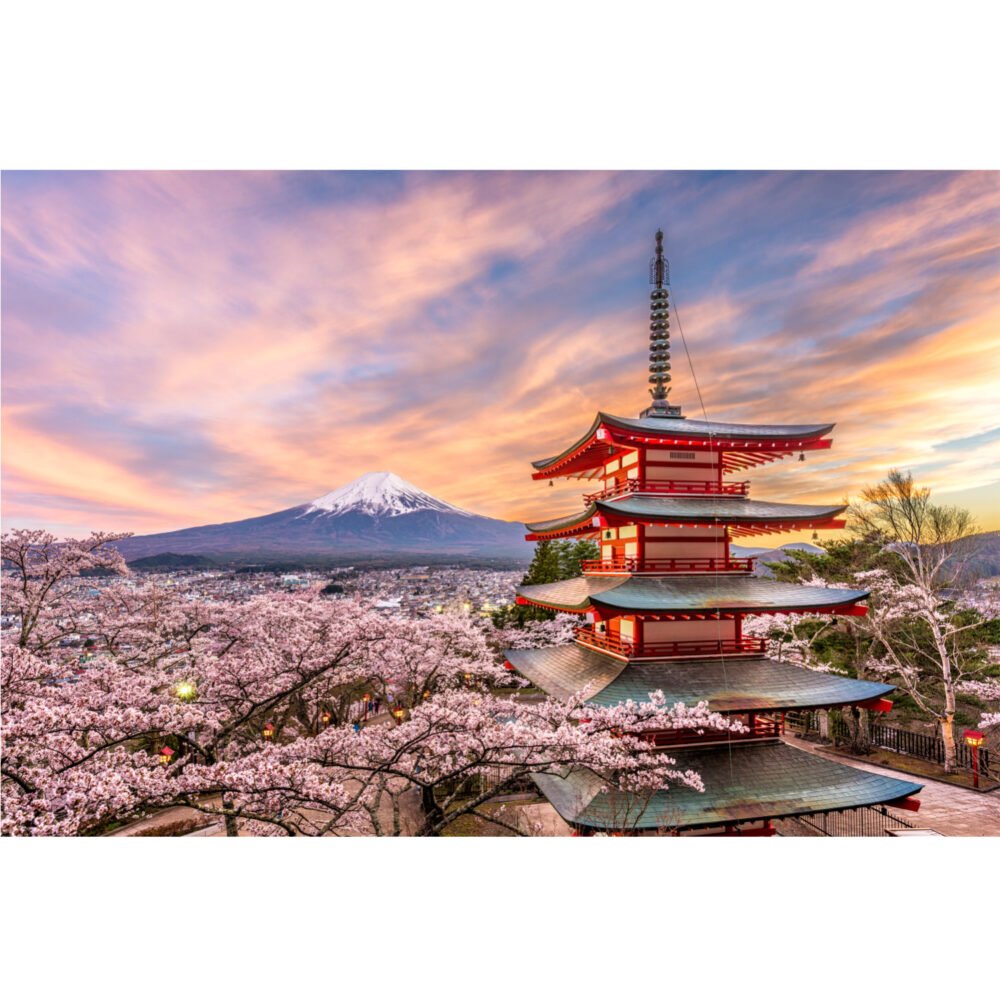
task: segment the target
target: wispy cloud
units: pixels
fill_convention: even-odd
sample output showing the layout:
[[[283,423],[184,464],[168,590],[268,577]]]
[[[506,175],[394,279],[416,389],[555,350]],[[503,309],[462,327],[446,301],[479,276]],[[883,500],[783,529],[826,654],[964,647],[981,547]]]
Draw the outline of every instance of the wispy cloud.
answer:
[[[838,420],[835,451],[793,469],[769,467],[757,475],[758,495],[836,499],[883,475],[890,466],[914,467],[934,489],[981,488],[997,480],[996,400],[1000,394],[997,293],[1000,289],[1000,183],[996,174],[614,174],[588,172],[448,174],[8,174],[3,177],[4,498],[7,523],[47,524],[64,531],[118,525],[143,532],[251,516],[305,501],[366,470],[386,467],[462,506],[517,520],[573,505],[576,486],[543,490],[529,479],[527,461],[559,450],[585,429],[597,408],[630,415],[644,405],[647,252],[655,225],[666,226],[677,307],[710,417],[762,421]],[[699,409],[675,324],[675,395],[691,416]]]

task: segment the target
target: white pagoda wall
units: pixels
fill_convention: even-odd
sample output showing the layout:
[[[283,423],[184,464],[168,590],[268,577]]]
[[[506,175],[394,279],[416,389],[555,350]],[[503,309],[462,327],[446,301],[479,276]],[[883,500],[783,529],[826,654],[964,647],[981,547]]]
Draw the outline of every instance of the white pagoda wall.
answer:
[[[702,641],[728,640],[736,638],[736,621],[723,621],[645,621],[642,626],[643,642]]]
[[[718,478],[719,453],[707,450],[687,449],[666,449],[650,448],[645,451],[645,480],[656,482],[669,480],[686,481],[697,481],[714,480]],[[670,461],[671,465],[659,466],[651,463]]]
[[[644,557],[648,559],[693,558],[723,558],[726,551],[724,527],[696,528],[675,528],[659,525],[645,528]],[[691,541],[657,541],[658,538],[676,538],[683,536]]]

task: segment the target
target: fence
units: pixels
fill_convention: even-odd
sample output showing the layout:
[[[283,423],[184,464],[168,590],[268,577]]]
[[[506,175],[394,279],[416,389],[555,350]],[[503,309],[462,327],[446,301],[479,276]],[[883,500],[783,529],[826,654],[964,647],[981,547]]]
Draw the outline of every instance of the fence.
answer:
[[[943,765],[945,758],[944,743],[940,736],[924,734],[876,723],[869,723],[869,731],[873,745],[905,755],[919,758]],[[787,712],[786,724],[803,735],[820,734],[819,712]],[[829,711],[828,716],[828,739],[836,743],[850,739],[850,730],[839,713]],[[972,749],[960,741],[956,741],[956,765],[964,769],[972,770]],[[979,748],[979,770],[985,774],[990,774],[990,756],[988,748]]]
[[[837,837],[857,837],[888,836],[891,831],[903,829],[917,829],[916,825],[899,816],[884,806],[873,807],[867,806],[835,813],[828,813],[796,818],[784,822],[794,826],[798,824],[807,829],[801,831],[810,835]]]
[[[497,765],[487,768],[481,773],[474,774],[466,778],[444,781],[435,786],[436,795],[441,798],[456,795],[460,798],[470,798],[495,789],[509,780],[512,768]],[[522,774],[506,785],[505,794],[512,794],[520,792],[537,792],[537,788],[528,774]]]

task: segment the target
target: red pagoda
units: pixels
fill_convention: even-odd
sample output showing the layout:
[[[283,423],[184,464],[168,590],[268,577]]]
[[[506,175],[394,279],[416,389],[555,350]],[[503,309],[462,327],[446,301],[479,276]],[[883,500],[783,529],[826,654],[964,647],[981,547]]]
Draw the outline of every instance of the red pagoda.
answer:
[[[507,664],[550,695],[563,699],[582,694],[590,704],[611,705],[648,700],[650,692],[663,691],[668,704],[708,702],[712,710],[740,719],[744,732],[668,730],[654,738],[679,764],[702,775],[705,792],[679,787],[657,793],[627,820],[632,833],[664,830],[770,835],[774,820],[890,803],[916,809],[919,785],[852,768],[791,746],[782,740],[786,712],[852,706],[886,711],[892,686],[813,671],[766,657],[764,640],[743,635],[744,616],[794,614],[864,615],[867,592],[782,583],[753,575],[753,560],[731,555],[732,538],[843,527],[844,506],[790,504],[751,499],[745,470],[782,458],[830,448],[833,424],[783,425],[733,424],[686,418],[668,399],[670,377],[669,296],[662,232],[658,232],[651,268],[650,361],[651,404],[635,420],[599,412],[587,432],[559,455],[533,463],[535,480],[577,477],[594,482],[580,511],[527,526],[529,540],[599,537],[600,553],[576,579],[519,588],[517,602],[582,616],[574,643],[548,648],[507,650]],[[621,829],[623,805],[602,777],[580,767],[561,776],[537,775],[536,784],[563,818],[579,833]]]

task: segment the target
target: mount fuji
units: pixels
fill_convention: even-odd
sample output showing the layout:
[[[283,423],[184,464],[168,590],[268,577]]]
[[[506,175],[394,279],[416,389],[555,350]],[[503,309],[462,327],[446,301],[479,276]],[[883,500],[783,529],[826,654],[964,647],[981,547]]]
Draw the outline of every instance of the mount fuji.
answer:
[[[300,506],[249,519],[125,539],[116,545],[128,561],[158,556],[203,556],[227,562],[302,561],[320,563],[351,561],[383,563],[421,559],[489,558],[523,562],[530,559],[532,546],[524,540],[524,525],[480,516],[432,496],[390,472],[372,472]]]

